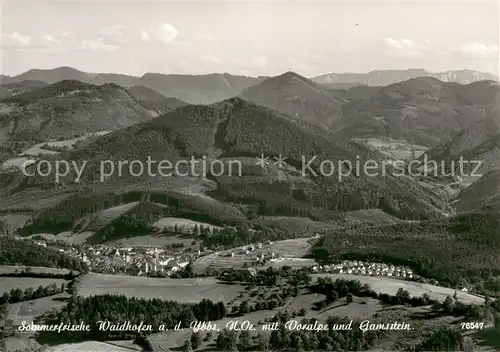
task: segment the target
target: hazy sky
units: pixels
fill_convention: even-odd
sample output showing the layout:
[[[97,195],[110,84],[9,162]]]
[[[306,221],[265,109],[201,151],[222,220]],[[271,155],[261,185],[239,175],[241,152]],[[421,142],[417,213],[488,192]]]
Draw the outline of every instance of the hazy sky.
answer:
[[[2,19],[2,74],[14,75],[33,68],[52,68],[60,66],[70,66],[88,72],[111,72],[139,75],[149,72],[174,73],[199,73],[222,72],[247,75],[274,75],[290,70],[309,76],[332,72],[364,72],[376,69],[394,69],[423,68],[433,71],[468,68],[499,74],[499,2],[421,1],[416,2],[400,1],[345,1],[187,1],[93,1],[77,2],[7,1],[3,0]]]

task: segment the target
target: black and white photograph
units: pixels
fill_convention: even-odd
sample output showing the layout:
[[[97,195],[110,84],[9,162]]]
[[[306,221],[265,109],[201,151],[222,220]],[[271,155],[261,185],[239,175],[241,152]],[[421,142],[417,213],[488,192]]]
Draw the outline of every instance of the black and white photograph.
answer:
[[[0,352],[260,352],[440,351],[500,352],[500,1],[318,0],[143,0],[0,0]]]

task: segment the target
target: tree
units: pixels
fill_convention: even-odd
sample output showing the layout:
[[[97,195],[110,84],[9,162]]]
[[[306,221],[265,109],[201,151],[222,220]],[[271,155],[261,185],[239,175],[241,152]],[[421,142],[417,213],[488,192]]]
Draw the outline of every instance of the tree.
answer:
[[[191,334],[190,341],[191,345],[193,349],[198,349],[201,343],[201,337],[199,332],[194,332]]]
[[[10,297],[9,293],[5,292],[4,292],[2,296],[0,298],[0,304],[9,302]]]
[[[321,247],[313,250],[313,257],[320,265],[324,265],[327,264],[330,258],[330,254],[327,248]]]
[[[411,296],[410,295],[409,291],[402,289],[404,288],[399,288],[396,294],[396,297],[399,303],[400,304],[404,304],[407,302],[409,302]]]
[[[353,299],[353,295],[350,293],[349,292],[346,296],[346,303],[348,304],[352,303]]]
[[[241,302],[240,306],[239,307],[239,314],[247,314],[249,311],[249,306],[248,301],[244,300],[246,301]]]
[[[0,321],[2,321],[7,316],[8,308],[8,303],[2,303],[4,304],[0,304]]]
[[[426,351],[455,351],[463,348],[463,337],[459,331],[452,329],[448,327],[444,327],[436,331],[428,338],[415,348],[415,352]]]
[[[304,343],[301,337],[299,335],[296,340],[296,351],[299,352],[303,352],[305,351],[304,347]]]
[[[257,350],[260,351],[268,351],[269,349],[269,345],[268,343],[262,334],[259,333],[256,338],[257,344]]]
[[[227,329],[224,329],[218,336],[216,342],[216,346],[218,350],[229,352],[237,351],[237,337],[235,332]]]
[[[463,352],[474,352],[474,343],[472,339],[468,337],[464,339],[463,346]]]
[[[250,345],[250,335],[248,331],[245,330],[240,332],[238,340],[239,340],[239,348],[243,350],[248,348]]]
[[[442,306],[445,313],[450,314],[453,312],[454,307],[454,303],[452,297],[449,296],[448,295],[443,303],[443,306]]]
[[[498,312],[495,316],[494,321],[494,325],[497,332],[500,333],[500,315]]]
[[[193,350],[192,345],[191,347],[191,342],[188,338],[188,340],[186,340],[183,346],[183,352],[192,352]]]

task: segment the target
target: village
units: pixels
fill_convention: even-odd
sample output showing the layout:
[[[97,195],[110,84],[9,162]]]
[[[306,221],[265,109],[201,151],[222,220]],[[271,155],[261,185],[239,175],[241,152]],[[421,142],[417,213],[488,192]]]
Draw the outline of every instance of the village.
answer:
[[[64,246],[64,248],[59,248],[59,251],[77,257],[89,266],[90,271],[95,273],[110,274],[116,274],[136,276],[153,276],[168,277],[178,272],[190,263],[207,252],[204,252],[181,248],[180,249],[143,247],[124,247],[118,248],[114,246],[96,245],[81,245],[79,246]],[[39,239],[36,243],[41,246],[53,245]]]
[[[289,265],[296,267],[309,268],[312,273],[322,273],[343,274],[365,276],[382,276],[402,280],[423,282],[427,280],[417,275],[409,267],[391,265],[383,263],[345,260],[339,263],[324,265],[317,264],[314,260],[301,257],[283,251],[277,252],[272,248],[279,248],[279,244],[290,240],[276,242],[274,247],[272,241],[254,244],[217,252],[210,250],[193,250],[193,248],[179,248],[171,247],[167,248],[143,247],[120,247],[101,245],[95,245],[63,246],[60,251],[79,258],[89,266],[90,271],[95,273],[138,276],[161,277],[174,277],[189,264],[212,257],[219,258],[220,264],[215,266],[219,269],[227,269],[233,267],[241,267],[253,270],[271,265],[280,267]],[[36,243],[41,246],[54,245],[51,241],[38,240]],[[439,285],[438,281],[432,280],[431,284]],[[466,287],[461,291],[467,291]]]

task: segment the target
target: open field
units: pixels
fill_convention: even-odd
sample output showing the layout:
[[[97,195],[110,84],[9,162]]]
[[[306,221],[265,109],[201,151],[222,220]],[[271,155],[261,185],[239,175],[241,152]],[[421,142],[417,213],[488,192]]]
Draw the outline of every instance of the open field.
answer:
[[[330,277],[334,280],[338,279],[357,280],[364,284],[368,284],[374,291],[391,295],[395,295],[400,287],[410,292],[411,296],[422,296],[425,292],[433,299],[444,301],[448,295],[449,296],[453,297],[455,291],[454,289],[410,281],[400,280],[383,277],[350,275],[348,274],[313,274],[313,279],[317,279],[319,277]],[[472,304],[484,304],[484,298],[457,290],[457,299],[465,303]]]
[[[115,275],[87,274],[78,280],[77,292],[81,296],[85,297],[93,295],[108,294],[125,295],[129,297],[133,297],[149,299],[158,298],[156,299],[172,300],[184,303],[196,303],[205,298],[215,302],[219,301],[228,302],[235,298],[244,288],[240,285],[231,285],[221,284],[214,278],[178,279],[166,279],[130,276]]]
[[[281,258],[283,259],[273,260],[265,265],[264,267],[269,267],[278,268],[286,266],[296,269],[304,267],[310,267],[316,265],[316,264],[315,260],[306,258]]]
[[[86,230],[91,231],[95,231],[109,224],[114,220],[133,208],[139,203],[137,202],[131,202],[103,210],[90,216],[90,224],[86,228]]]
[[[67,281],[62,279],[44,278],[40,278],[18,277],[0,277],[0,295],[5,292],[9,292],[13,289],[18,288],[24,290],[28,288],[36,289],[40,286],[47,286],[51,285],[55,283],[59,288],[63,282]]]
[[[76,138],[60,141],[52,141],[40,143],[36,144],[25,150],[21,154],[22,156],[26,155],[33,156],[37,156],[40,154],[58,154],[59,152],[54,151],[45,149],[42,147],[46,144],[51,147],[59,148],[66,147],[70,150],[77,142],[85,140],[91,137],[95,137],[102,136],[110,132],[108,131],[101,131],[103,132],[89,133],[84,135],[84,136]]]
[[[31,217],[25,214],[19,213],[13,213],[11,214],[7,214],[0,216],[0,222],[4,223],[7,227],[8,233],[10,234],[12,233],[19,228],[21,228],[29,221]]]
[[[32,160],[30,157],[16,157],[7,160],[3,162],[0,168],[1,169],[7,169],[15,167],[17,168],[21,168],[27,161]]]
[[[169,245],[183,243],[184,247],[188,247],[193,243],[194,238],[183,235],[161,234],[154,234],[150,235],[146,235],[138,237],[134,237],[108,242],[109,245],[123,247],[163,247]]]
[[[199,228],[201,226],[212,229],[210,230],[216,229],[220,229],[220,227],[201,222],[191,220],[182,218],[170,217],[166,218],[162,218],[152,225],[162,230],[169,230],[173,231],[177,224],[178,232],[182,233],[191,234],[196,224]]]
[[[56,310],[60,309],[66,305],[66,300],[70,296],[66,293],[62,293],[56,295],[44,297],[38,299],[21,302],[9,305],[9,319],[13,320],[14,325],[20,325],[25,320],[28,324],[32,322],[38,317],[44,314],[50,310]]]
[[[326,230],[330,229],[334,230],[340,228],[338,222],[322,222],[316,221],[306,218],[293,217],[285,216],[262,216],[252,221],[255,223],[264,226],[268,226],[272,228],[278,228],[285,231],[301,233],[306,237],[309,236],[313,236],[317,233]]]
[[[344,213],[344,221],[349,224],[380,225],[393,224],[402,222],[402,220],[391,215],[379,209],[365,209],[363,210],[358,210]]]
[[[70,231],[65,231],[67,232],[62,232],[58,234],[41,233],[37,233],[25,238],[31,238],[35,237],[40,236],[47,240],[53,240],[64,241],[70,244],[76,245],[85,243],[88,238],[92,236],[95,233],[90,231],[85,231],[78,233],[74,233]]]
[[[27,338],[25,334],[21,334],[6,338],[4,342],[5,350],[6,352],[17,351],[35,351],[41,347],[35,340],[36,339]]]
[[[103,132],[89,133],[81,137],[60,141],[52,141],[40,143],[33,145],[29,148],[25,150],[16,157],[9,159],[2,163],[0,169],[4,168],[5,169],[14,167],[21,168],[25,162],[29,160],[36,160],[36,157],[44,154],[48,154],[55,155],[61,153],[54,150],[49,150],[42,147],[47,144],[49,147],[60,148],[66,148],[69,150],[71,150],[77,142],[82,141],[94,136],[96,137],[105,135],[110,131],[101,131]]]
[[[45,267],[29,267],[30,269],[29,270],[33,273],[41,273],[58,274],[65,275],[70,273],[70,270],[66,269],[51,268]],[[25,271],[28,267],[24,266],[12,266],[0,265],[0,274],[7,274]],[[2,280],[5,278],[1,278],[0,280]],[[18,278],[13,278],[16,279],[20,279]]]
[[[278,255],[284,258],[300,258],[307,254],[311,247],[311,241],[317,238],[315,236],[310,238],[302,238],[292,239],[274,242],[267,246],[263,246],[263,248],[268,249]]]
[[[331,316],[345,317],[355,320],[372,319],[377,316],[387,322],[403,321],[420,331],[427,331],[431,328],[455,323],[457,318],[448,316],[418,320],[412,319],[412,314],[428,311],[425,307],[409,307],[397,306],[386,308],[377,300],[370,298],[363,298],[355,297],[352,303],[346,304],[344,299],[340,299],[332,305],[320,311],[311,310],[313,302],[323,300],[325,296],[305,293],[294,298],[283,307],[272,310],[268,310],[253,312],[237,317],[228,317],[214,322],[219,330],[224,329],[229,322],[240,321],[238,322],[248,321],[255,326],[256,331],[250,333],[253,335],[262,334],[268,336],[269,332],[262,331],[262,324],[271,319],[280,311],[291,314],[303,308],[307,310],[305,317],[317,319],[321,323],[325,323],[327,318]],[[178,331],[171,331],[152,334],[148,338],[154,347],[154,351],[163,351],[174,350],[181,347],[191,334],[191,328]],[[400,334],[396,332],[383,341],[388,345],[380,351],[393,350],[394,340],[407,338],[404,332]],[[214,341],[215,343],[216,332],[208,342],[204,341],[200,350],[215,351]],[[300,321],[303,317],[292,318]],[[207,333],[201,332],[202,339]]]
[[[247,255],[238,253],[243,247],[233,249],[214,253],[201,257],[194,262],[193,267],[197,270],[203,271],[207,268],[214,268],[218,269],[222,268],[243,267],[245,263],[250,264],[257,255],[264,253],[274,252],[278,257],[291,259],[300,258],[307,254],[311,247],[311,241],[315,241],[316,237],[310,237],[308,238],[301,238],[279,241],[266,245],[262,245],[262,248],[256,249]],[[303,266],[306,261],[289,261],[295,265]],[[224,256],[232,252],[235,253],[234,257]],[[305,265],[314,265],[314,263],[308,262]],[[282,266],[278,262],[274,265]]]
[[[417,145],[405,142],[391,139],[369,138],[359,139],[358,141],[363,143],[374,149],[378,150],[386,155],[391,158],[397,160],[403,160],[411,158],[413,153],[415,154],[415,158],[419,157],[429,149],[424,146]]]
[[[85,342],[72,344],[64,344],[56,346],[50,347],[46,352],[87,352],[91,351],[96,352],[130,352],[131,349],[108,343],[93,341],[89,341]]]

